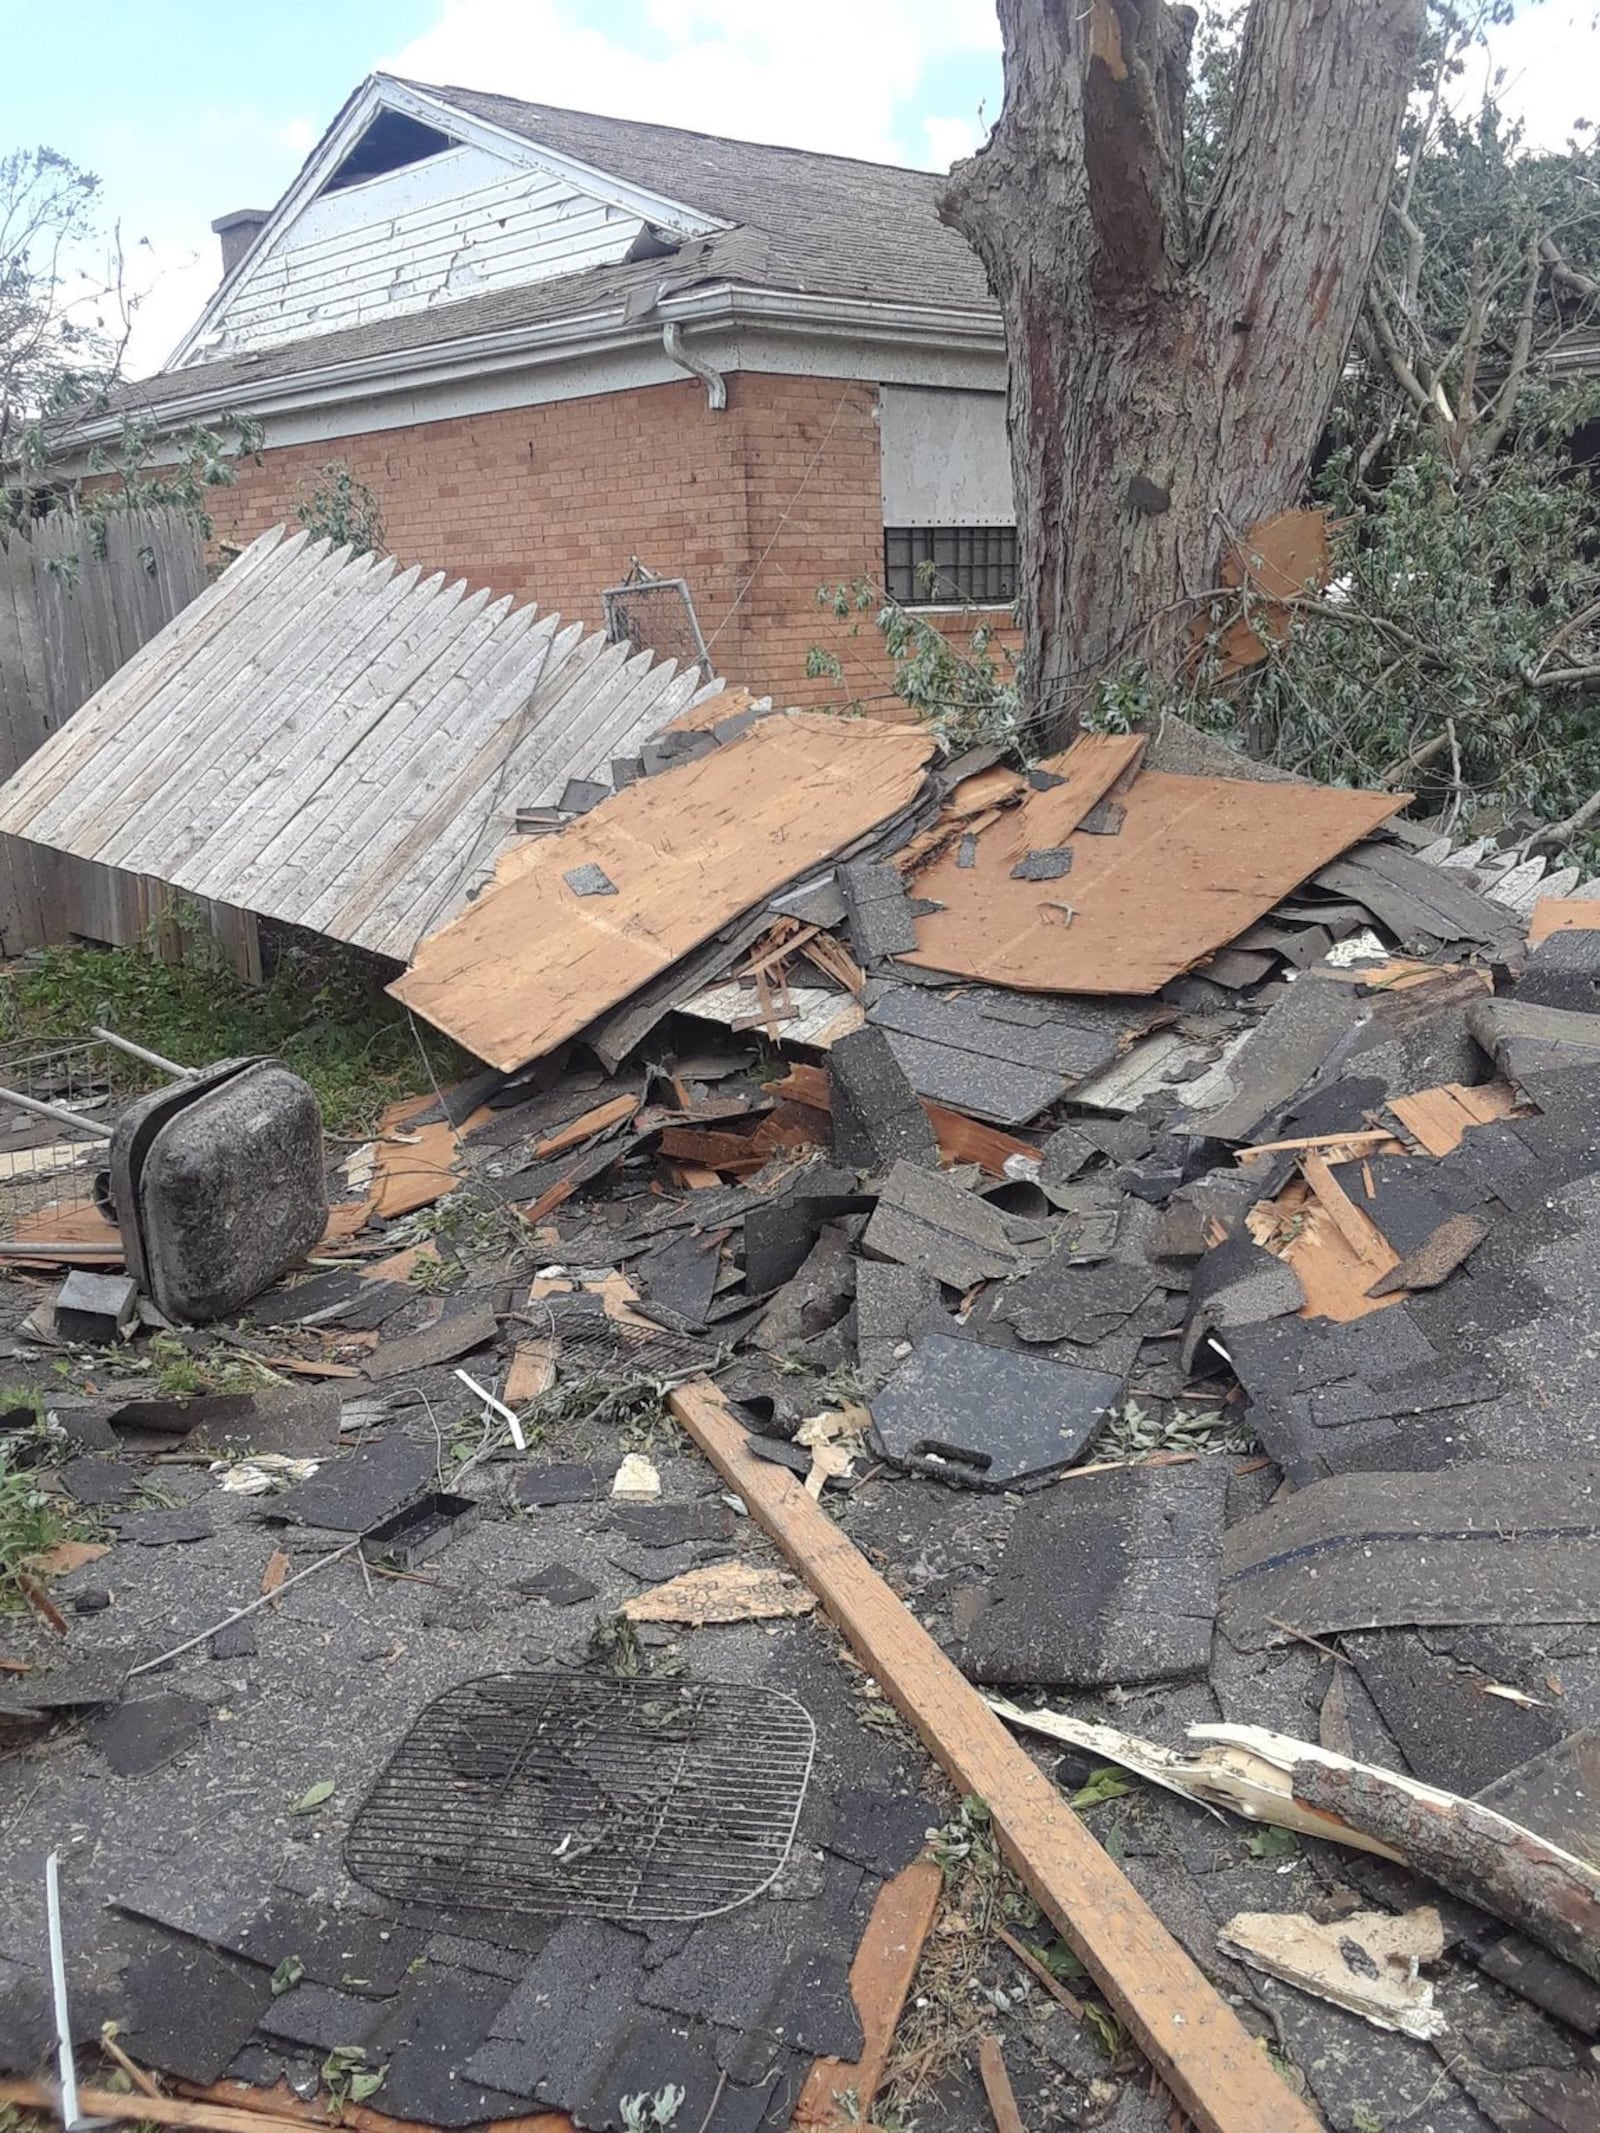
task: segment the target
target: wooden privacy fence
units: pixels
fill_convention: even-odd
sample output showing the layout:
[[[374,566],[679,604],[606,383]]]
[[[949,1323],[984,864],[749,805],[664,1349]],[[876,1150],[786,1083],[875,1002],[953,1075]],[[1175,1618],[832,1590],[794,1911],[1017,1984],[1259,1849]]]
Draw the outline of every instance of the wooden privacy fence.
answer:
[[[207,586],[202,530],[191,514],[165,507],[109,513],[102,524],[65,510],[0,534],[0,783],[7,779],[144,645]],[[124,946],[154,935],[167,953],[178,953],[179,935],[168,890],[143,877],[52,851],[12,836],[0,836],[0,957],[75,937]],[[249,971],[255,961],[254,922],[220,908],[208,914],[234,966]]]

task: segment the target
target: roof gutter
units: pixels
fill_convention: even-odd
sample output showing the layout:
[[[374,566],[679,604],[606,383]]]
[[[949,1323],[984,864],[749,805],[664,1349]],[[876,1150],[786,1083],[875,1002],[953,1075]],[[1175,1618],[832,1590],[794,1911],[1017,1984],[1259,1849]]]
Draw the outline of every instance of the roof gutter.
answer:
[[[689,351],[684,341],[681,323],[670,319],[662,326],[662,346],[669,360],[685,371],[706,383],[709,409],[714,412],[726,411],[728,397],[725,376],[704,358]]]
[[[932,305],[887,303],[871,298],[837,297],[722,283],[663,297],[649,318],[629,319],[621,300],[587,313],[377,354],[253,381],[247,371],[227,383],[184,390],[185,371],[162,373],[150,383],[170,388],[171,397],[125,410],[153,418],[159,429],[171,429],[243,409],[258,416],[375,398],[430,384],[470,380],[502,371],[544,366],[652,343],[663,327],[694,323],[733,329],[742,323],[798,334],[830,334],[878,342],[997,354],[1004,349],[999,315]],[[59,441],[63,456],[120,436],[126,414],[121,411],[85,423]]]

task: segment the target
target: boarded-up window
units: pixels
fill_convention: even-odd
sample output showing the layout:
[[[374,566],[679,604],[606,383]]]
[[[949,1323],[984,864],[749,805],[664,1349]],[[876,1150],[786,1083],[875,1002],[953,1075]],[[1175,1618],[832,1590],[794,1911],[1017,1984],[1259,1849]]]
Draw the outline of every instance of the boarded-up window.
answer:
[[[884,386],[880,395],[883,524],[887,527],[1003,527],[1015,524],[1004,393]]]
[[[881,449],[885,588],[902,605],[1009,604],[1016,594],[1016,537],[1003,392],[885,386],[880,395]]]

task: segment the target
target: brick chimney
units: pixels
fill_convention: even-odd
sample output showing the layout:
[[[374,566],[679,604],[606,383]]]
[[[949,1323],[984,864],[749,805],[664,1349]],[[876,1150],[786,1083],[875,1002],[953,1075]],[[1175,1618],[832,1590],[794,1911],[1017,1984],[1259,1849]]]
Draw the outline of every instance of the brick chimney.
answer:
[[[269,218],[270,209],[241,209],[223,215],[212,221],[211,228],[220,237],[223,274],[225,278],[253,243],[257,234]]]

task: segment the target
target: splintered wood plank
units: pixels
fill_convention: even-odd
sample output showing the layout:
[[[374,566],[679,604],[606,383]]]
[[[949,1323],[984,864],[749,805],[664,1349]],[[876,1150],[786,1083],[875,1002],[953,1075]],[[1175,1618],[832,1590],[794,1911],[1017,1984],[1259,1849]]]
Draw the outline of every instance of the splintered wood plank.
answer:
[[[1267,2055],[987,1704],[793,1474],[756,1458],[722,1394],[706,1380],[673,1390],[667,1404],[709,1461],[814,1591],[867,1667],[960,1791],[986,1801],[998,1841],[1034,1899],[1083,1961],[1152,2064],[1203,2133],[1319,2133],[1317,2118],[1276,2073]]]
[[[1000,2044],[995,2036],[986,2034],[980,2041],[978,2059],[980,2076],[995,2124],[996,2133],[1024,2133],[1023,2123],[1006,2068]]]
[[[625,1601],[619,1611],[630,1620],[686,1624],[694,1627],[797,1616],[811,1611],[818,1605],[816,1594],[787,1572],[735,1561],[696,1568]]]
[[[422,1264],[438,1265],[440,1256],[435,1241],[429,1239],[420,1244],[396,1252],[361,1270],[359,1278],[377,1283],[400,1284],[410,1282],[417,1267]]]
[[[936,1862],[926,1857],[916,1860],[881,1886],[851,1969],[850,1983],[864,2038],[862,2058],[852,2064],[825,2057],[815,2062],[798,2097],[791,2123],[795,2133],[839,2133],[870,2118],[872,2102],[885,2077],[895,2034],[942,1892],[942,1876]],[[841,2100],[852,2095],[856,2114]]]
[[[1356,1257],[1370,1269],[1369,1281],[1378,1281],[1399,1264],[1400,1257],[1371,1217],[1353,1200],[1334,1176],[1326,1156],[1309,1150],[1302,1160],[1302,1172],[1310,1189]]]
[[[1332,1152],[1336,1159],[1343,1160],[1357,1155],[1402,1154],[1406,1152],[1394,1136],[1379,1128],[1290,1139],[1243,1147],[1236,1151],[1236,1162],[1243,1163],[1264,1156],[1287,1152],[1304,1151]]]
[[[515,1410],[528,1405],[551,1389],[556,1380],[558,1343],[557,1336],[551,1335],[521,1340],[515,1347],[507,1374],[503,1394],[504,1403]]]
[[[923,1098],[923,1107],[932,1127],[942,1158],[949,1163],[976,1162],[989,1176],[1007,1177],[1006,1162],[1017,1157],[1035,1163],[1039,1157],[1039,1149],[999,1128],[970,1119],[962,1113]]]
[[[916,921],[918,945],[904,962],[1023,991],[1148,995],[1259,921],[1283,895],[1397,811],[1404,795],[1184,776],[1141,770],[1119,799],[1126,815],[1118,835],[1071,837],[1077,820],[1102,793],[1088,786],[1076,816],[1067,801],[1077,784],[1029,794],[1018,807],[977,837],[972,866],[962,868],[958,843],[918,877],[917,890],[945,907]],[[1013,879],[1011,869],[1027,852],[1071,842],[1072,870],[1043,883]],[[1062,772],[1083,743],[1048,767]]]
[[[536,1143],[529,1152],[530,1161],[558,1154],[583,1143],[632,1118],[639,1109],[641,1100],[638,1095],[624,1094],[593,1108]]]
[[[372,1204],[368,1199],[357,1202],[341,1202],[330,1207],[327,1225],[321,1243],[326,1244],[348,1241],[364,1228],[372,1213]]]
[[[558,833],[514,848],[502,858],[494,883],[458,918],[425,941],[390,992],[494,1066],[508,1071],[545,1054],[657,977],[724,925],[903,809],[917,794],[934,743],[921,730],[798,713],[763,719],[739,739],[701,759],[631,785]]]
[[[1367,1294],[1377,1275],[1347,1241],[1322,1204],[1310,1192],[1303,1179],[1296,1178],[1274,1201],[1260,1203],[1247,1215],[1247,1227],[1253,1239],[1285,1260],[1298,1276],[1306,1299],[1299,1316],[1345,1323],[1401,1301],[1399,1293],[1377,1299]]]
[[[372,1178],[374,1214],[385,1220],[412,1213],[455,1190],[461,1181],[455,1169],[459,1144],[456,1131],[447,1121],[436,1121],[414,1130],[414,1138],[403,1142],[382,1140],[378,1145]]]
[[[1458,1147],[1470,1127],[1514,1115],[1518,1101],[1516,1091],[1507,1082],[1496,1082],[1480,1087],[1450,1084],[1389,1100],[1383,1108],[1397,1120],[1408,1136],[1433,1156],[1444,1156]]]
[[[389,1107],[379,1121],[371,1181],[373,1214],[388,1220],[416,1211],[455,1190],[462,1181],[459,1166],[462,1140],[469,1132],[491,1121],[496,1114],[482,1106],[457,1127],[442,1118],[414,1127],[409,1121],[438,1101],[431,1093]],[[391,1137],[403,1132],[405,1139]]]

